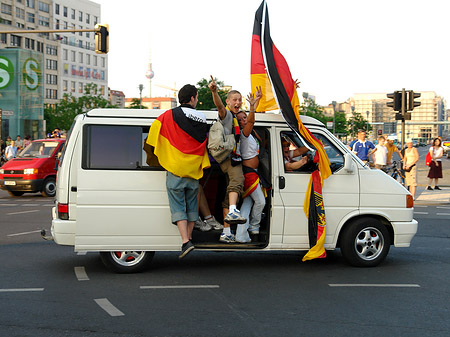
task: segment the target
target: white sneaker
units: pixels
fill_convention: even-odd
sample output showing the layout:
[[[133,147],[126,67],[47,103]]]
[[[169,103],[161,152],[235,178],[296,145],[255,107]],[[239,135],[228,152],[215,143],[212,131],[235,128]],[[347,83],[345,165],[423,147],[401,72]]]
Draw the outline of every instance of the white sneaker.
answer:
[[[217,221],[213,215],[211,218],[205,220],[205,223],[209,225],[215,230],[223,230],[224,226]]]
[[[208,224],[199,217],[199,218],[194,224],[194,228],[195,228],[201,231],[206,232],[211,230],[212,228],[212,226]]]
[[[241,214],[239,210],[234,210],[234,211],[227,214],[224,220],[226,222],[233,225],[236,224],[242,224],[246,223],[247,220],[241,216]]]

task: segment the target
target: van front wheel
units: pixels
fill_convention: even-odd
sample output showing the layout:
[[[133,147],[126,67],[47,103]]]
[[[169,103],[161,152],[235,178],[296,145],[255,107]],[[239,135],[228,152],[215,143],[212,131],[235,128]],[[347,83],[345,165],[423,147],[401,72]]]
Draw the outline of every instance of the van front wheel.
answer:
[[[385,259],[389,251],[391,239],[388,231],[385,226],[375,219],[366,219],[360,219],[348,226],[342,234],[341,243],[340,247],[342,254],[348,263],[354,266],[363,267],[372,267],[376,266]]]
[[[44,183],[43,188],[41,192],[41,194],[45,197],[54,197],[56,194],[56,179],[52,177],[48,178],[44,181]]]
[[[102,261],[108,269],[114,272],[119,273],[133,273],[140,272],[147,269],[153,258],[155,252],[151,251],[114,251],[112,252],[100,252],[100,256]]]

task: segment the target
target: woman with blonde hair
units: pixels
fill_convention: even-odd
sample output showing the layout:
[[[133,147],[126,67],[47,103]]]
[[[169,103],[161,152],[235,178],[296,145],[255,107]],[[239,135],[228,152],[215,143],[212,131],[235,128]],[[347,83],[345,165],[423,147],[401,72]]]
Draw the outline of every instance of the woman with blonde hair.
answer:
[[[415,201],[415,195],[417,184],[417,168],[416,164],[419,159],[419,155],[417,149],[413,147],[413,143],[411,139],[407,139],[406,142],[407,147],[404,152],[403,168],[405,172],[405,184],[409,189],[409,190],[412,195]]]

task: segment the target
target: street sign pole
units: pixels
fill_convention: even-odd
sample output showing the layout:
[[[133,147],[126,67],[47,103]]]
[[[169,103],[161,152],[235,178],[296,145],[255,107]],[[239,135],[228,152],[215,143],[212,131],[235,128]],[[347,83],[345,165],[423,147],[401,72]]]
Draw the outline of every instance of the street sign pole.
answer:
[[[401,93],[402,97],[401,112],[402,117],[401,122],[401,148],[403,151],[405,144],[405,122],[406,104],[406,93],[405,88],[403,88]]]

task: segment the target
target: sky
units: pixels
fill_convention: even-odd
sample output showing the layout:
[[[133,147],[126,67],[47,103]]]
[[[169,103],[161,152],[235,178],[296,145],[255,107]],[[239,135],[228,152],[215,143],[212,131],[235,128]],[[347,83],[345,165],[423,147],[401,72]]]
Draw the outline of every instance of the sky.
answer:
[[[356,93],[388,93],[396,90],[433,91],[446,99],[450,99],[450,67],[448,59],[449,39],[448,17],[450,13],[450,1],[444,0],[338,0],[267,0],[272,40],[287,61],[294,79],[298,78],[301,83],[298,93],[301,98],[303,91],[315,96],[317,104],[328,105],[332,101],[343,102]],[[127,97],[139,97],[139,84],[144,84],[143,97],[149,97],[149,80],[145,77],[150,58],[154,74],[151,89],[152,96],[173,96],[173,91],[157,86],[160,85],[178,89],[188,83],[193,84],[212,75],[245,95],[251,90],[250,75],[250,47],[255,13],[262,0],[93,0],[101,5],[101,23],[109,24],[108,82],[111,89],[123,91]]]

